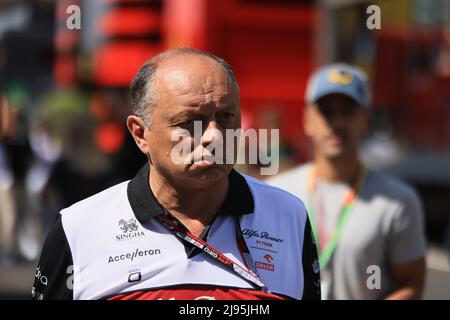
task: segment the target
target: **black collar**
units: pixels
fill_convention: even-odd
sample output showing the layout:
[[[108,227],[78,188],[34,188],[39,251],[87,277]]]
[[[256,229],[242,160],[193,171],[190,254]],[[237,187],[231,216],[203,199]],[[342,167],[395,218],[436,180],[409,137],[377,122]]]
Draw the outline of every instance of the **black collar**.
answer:
[[[146,223],[149,219],[159,215],[164,214],[165,210],[161,204],[157,200],[149,186],[148,180],[149,174],[149,167],[148,163],[141,168],[137,174],[129,183],[127,189],[128,198],[132,209],[136,217],[140,223]],[[236,215],[240,215],[253,213],[254,207],[253,197],[246,181],[243,176],[233,169],[228,176],[229,182],[229,187],[226,199],[220,210],[220,212]]]

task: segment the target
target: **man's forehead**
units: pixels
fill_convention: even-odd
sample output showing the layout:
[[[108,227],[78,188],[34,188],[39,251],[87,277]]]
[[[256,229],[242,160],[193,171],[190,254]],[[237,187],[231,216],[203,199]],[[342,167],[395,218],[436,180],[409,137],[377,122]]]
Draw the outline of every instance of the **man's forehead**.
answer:
[[[321,110],[350,110],[348,109],[355,110],[362,109],[355,100],[348,96],[341,94],[337,94],[333,93],[320,98],[317,102],[312,105],[315,106]]]
[[[340,93],[331,93],[322,97],[317,101],[319,104],[325,102],[332,103],[332,102],[336,103],[340,103],[348,105],[356,105],[357,103],[355,100],[348,96]]]
[[[213,72],[226,76],[226,72],[222,66],[217,62],[211,58],[206,56],[190,54],[184,54],[171,57],[159,63],[157,71],[161,77],[165,77],[166,75],[170,75],[180,79],[180,76],[183,75],[193,78],[200,78]]]
[[[165,91],[181,93],[203,93],[210,90],[223,89],[231,92],[233,87],[227,73],[222,66],[212,59],[208,57],[193,55],[184,55],[179,57],[173,57],[159,65],[156,74],[156,84],[158,91],[163,92]]]
[[[160,70],[160,84],[159,89],[165,91],[169,90],[174,90],[179,91],[187,88],[192,81],[192,76],[183,70],[174,68],[166,70]]]

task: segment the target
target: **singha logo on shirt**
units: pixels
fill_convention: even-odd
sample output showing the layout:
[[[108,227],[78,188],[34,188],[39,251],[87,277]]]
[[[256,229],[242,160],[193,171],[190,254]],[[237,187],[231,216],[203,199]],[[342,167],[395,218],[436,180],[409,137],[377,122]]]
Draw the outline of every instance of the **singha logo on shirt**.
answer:
[[[138,230],[138,226],[135,219],[131,219],[127,222],[126,220],[122,219],[119,222],[120,229],[125,233]]]
[[[137,221],[133,218],[127,221],[125,219],[121,219],[118,223],[119,226],[122,231],[122,234],[116,235],[116,240],[119,241],[124,241],[132,239],[145,237],[145,235],[143,231],[138,231],[139,227]]]

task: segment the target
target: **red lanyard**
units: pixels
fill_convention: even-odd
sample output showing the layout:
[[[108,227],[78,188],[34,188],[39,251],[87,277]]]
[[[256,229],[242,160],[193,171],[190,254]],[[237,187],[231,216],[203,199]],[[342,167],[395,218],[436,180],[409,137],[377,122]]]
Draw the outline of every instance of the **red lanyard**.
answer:
[[[236,232],[238,247],[242,255],[247,266],[251,266],[247,270],[238,264],[204,241],[189,232],[182,229],[173,221],[171,221],[168,217],[161,215],[155,217],[179,238],[193,245],[201,250],[212,258],[220,263],[259,289],[265,292],[269,292],[267,288],[261,280],[253,266],[253,262],[247,246],[242,236],[239,224],[236,222]]]

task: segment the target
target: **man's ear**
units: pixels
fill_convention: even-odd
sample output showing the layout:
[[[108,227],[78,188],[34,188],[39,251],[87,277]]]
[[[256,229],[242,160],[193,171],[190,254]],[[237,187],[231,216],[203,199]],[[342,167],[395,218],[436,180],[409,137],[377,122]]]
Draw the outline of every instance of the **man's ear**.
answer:
[[[303,127],[305,135],[309,137],[312,134],[311,114],[313,106],[312,106],[305,104],[303,114]]]
[[[139,148],[144,154],[148,154],[149,152],[148,144],[145,138],[146,125],[142,122],[144,121],[139,117],[134,115],[131,115],[127,117],[127,127],[130,133],[135,141],[136,144]]]
[[[372,127],[373,115],[371,111],[369,110],[362,110],[363,114],[363,131],[364,135],[369,135],[371,132]]]

